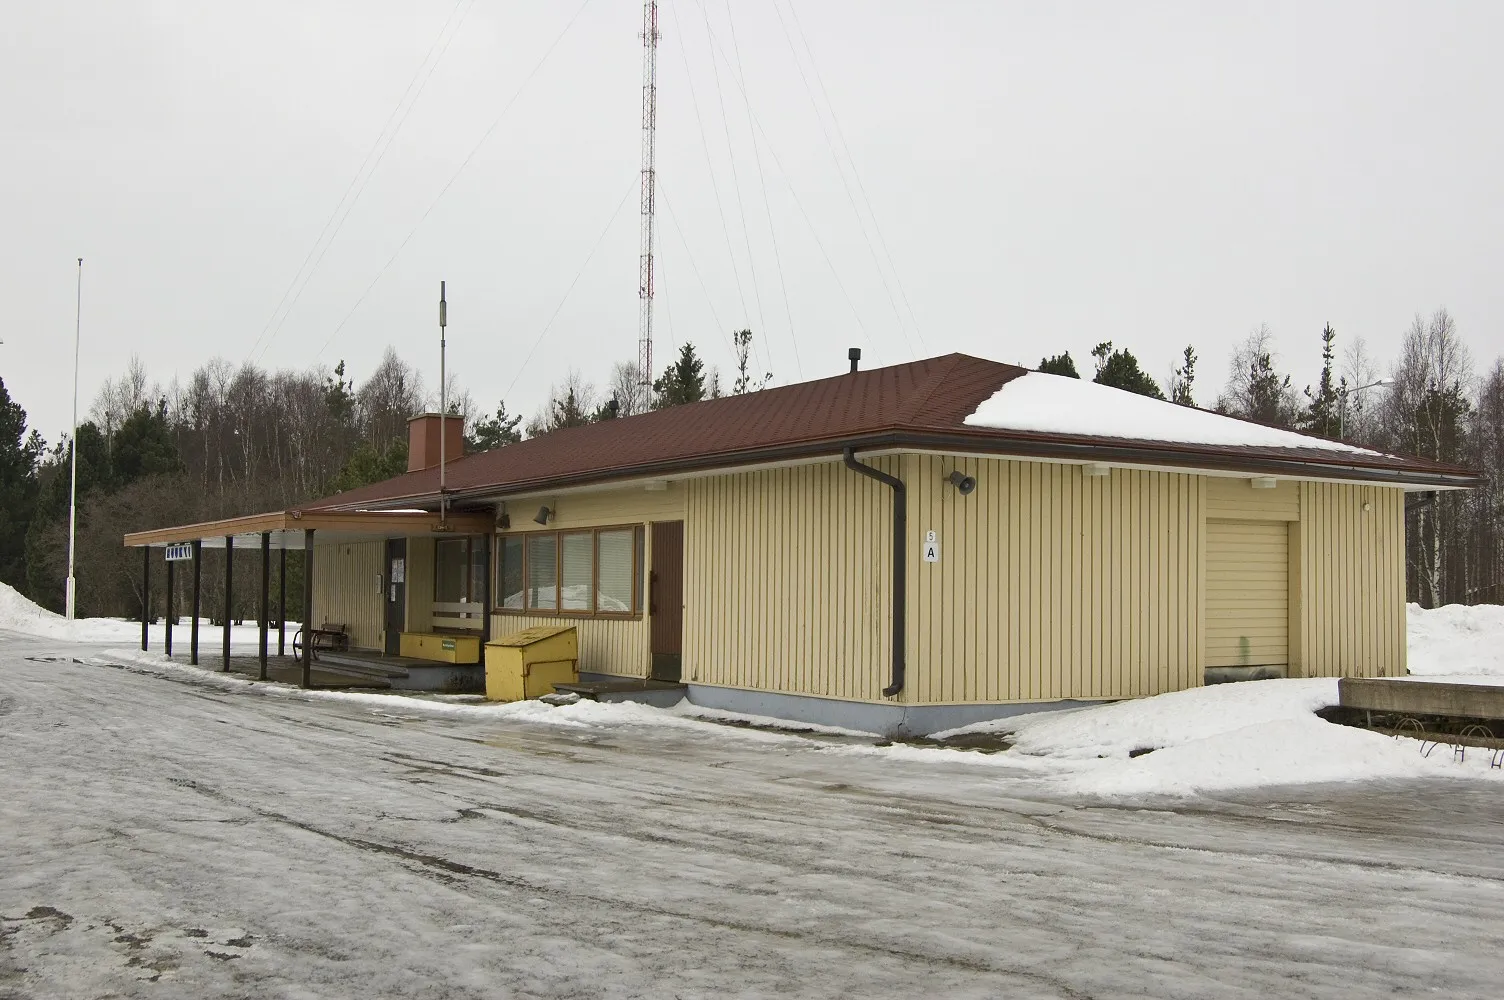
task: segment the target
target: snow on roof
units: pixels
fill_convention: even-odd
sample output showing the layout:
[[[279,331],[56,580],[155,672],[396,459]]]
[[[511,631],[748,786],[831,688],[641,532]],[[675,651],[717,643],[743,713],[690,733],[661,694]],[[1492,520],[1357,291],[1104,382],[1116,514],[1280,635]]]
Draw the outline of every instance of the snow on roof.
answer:
[[[1217,446],[1272,448],[1304,448],[1372,455],[1378,453],[1325,439],[1269,427],[1227,416],[1183,406],[1080,379],[1031,371],[1007,382],[963,421],[970,426],[1068,435]]]

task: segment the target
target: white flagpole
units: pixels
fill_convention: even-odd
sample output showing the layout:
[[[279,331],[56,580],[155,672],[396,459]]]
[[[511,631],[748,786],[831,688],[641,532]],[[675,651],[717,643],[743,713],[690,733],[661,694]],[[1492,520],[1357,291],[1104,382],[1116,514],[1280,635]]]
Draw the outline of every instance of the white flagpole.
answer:
[[[71,449],[71,468],[68,557],[65,603],[66,619],[73,620],[76,616],[75,550],[77,474],[77,433],[78,379],[81,318],[81,280],[83,259],[78,257],[75,336],[75,364],[73,390],[73,407]]]

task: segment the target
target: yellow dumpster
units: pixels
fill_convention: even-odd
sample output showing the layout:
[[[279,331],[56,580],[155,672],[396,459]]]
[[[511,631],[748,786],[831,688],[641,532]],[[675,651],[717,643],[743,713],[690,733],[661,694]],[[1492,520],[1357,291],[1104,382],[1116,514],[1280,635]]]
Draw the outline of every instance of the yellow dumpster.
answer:
[[[507,702],[536,698],[553,692],[555,684],[578,682],[578,646],[576,629],[572,626],[537,626],[490,641],[485,646],[486,697],[490,700]]]
[[[457,664],[474,664],[480,662],[480,636],[468,635],[402,632],[399,636],[399,655],[404,657]]]

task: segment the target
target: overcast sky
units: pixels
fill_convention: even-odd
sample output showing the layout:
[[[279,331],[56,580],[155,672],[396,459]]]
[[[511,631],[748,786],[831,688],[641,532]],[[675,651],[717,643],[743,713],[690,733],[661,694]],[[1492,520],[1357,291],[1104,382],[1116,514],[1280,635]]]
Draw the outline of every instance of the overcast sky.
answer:
[[[1389,357],[1413,314],[1447,306],[1480,360],[1504,349],[1504,59],[1504,3],[1038,3],[665,0],[661,15],[659,144],[660,208],[657,368],[687,339],[728,371],[732,328],[755,330],[760,363],[781,383],[842,371],[847,345],[863,346],[869,366],[956,351],[1029,364],[1064,348],[1083,361],[1099,339],[1127,347],[1159,378],[1188,342],[1202,355],[1200,399],[1212,400],[1234,341],[1266,322],[1299,383],[1314,382],[1323,323]],[[76,257],[84,256],[82,404],[136,352],[164,383],[213,357],[298,368],[344,360],[358,382],[391,343],[437,384],[437,282],[449,281],[450,363],[481,404],[531,413],[571,365],[596,382],[636,351],[642,6],[632,0],[369,0],[224,3],[55,0],[6,4],[0,35],[0,375],[50,441],[69,425]]]

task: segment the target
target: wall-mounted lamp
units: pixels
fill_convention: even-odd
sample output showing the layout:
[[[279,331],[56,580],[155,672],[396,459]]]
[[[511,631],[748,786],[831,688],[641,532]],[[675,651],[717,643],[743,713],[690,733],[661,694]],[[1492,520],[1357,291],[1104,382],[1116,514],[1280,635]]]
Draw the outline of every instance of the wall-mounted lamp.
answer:
[[[543,505],[533,519],[537,523],[541,525],[546,525],[551,519],[555,517],[556,512],[550,509],[547,505]]]
[[[967,476],[958,470],[950,472],[945,481],[954,486],[961,495],[968,495],[975,491],[977,483],[974,477]]]
[[[500,515],[497,522],[499,528],[503,530],[508,530],[511,526],[510,516],[508,512],[503,511]]]

